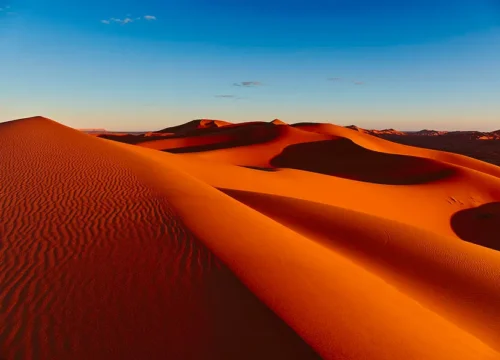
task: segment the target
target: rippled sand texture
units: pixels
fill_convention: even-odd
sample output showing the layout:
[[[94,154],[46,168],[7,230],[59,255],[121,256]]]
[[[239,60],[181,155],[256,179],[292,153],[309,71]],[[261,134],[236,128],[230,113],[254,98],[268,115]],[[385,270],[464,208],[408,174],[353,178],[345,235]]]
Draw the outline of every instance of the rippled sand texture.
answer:
[[[0,123],[0,358],[5,359],[372,359],[500,359],[500,168],[464,156],[396,144],[356,131],[327,124],[250,123],[234,125],[226,122],[198,121],[137,137],[122,135],[114,141],[84,134],[48,119],[39,117]]]

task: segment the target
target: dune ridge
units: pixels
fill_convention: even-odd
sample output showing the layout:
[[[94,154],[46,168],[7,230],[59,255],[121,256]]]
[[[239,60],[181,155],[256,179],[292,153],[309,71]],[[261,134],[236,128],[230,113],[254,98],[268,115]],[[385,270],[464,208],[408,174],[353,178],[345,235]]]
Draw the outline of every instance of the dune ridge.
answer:
[[[283,122],[236,124],[200,120],[166,130],[164,139],[132,142],[125,136],[111,140],[81,133],[49,119],[37,117],[0,124],[0,198],[1,202],[0,293],[1,310],[0,358],[58,359],[119,358],[232,359],[236,358],[303,359],[500,359],[500,281],[500,256],[498,240],[476,229],[483,224],[493,231],[500,215],[495,204],[500,202],[500,168],[463,156],[400,145],[354,130],[327,124],[299,124],[291,126]]]
[[[2,321],[0,336],[0,354],[5,358],[46,359],[102,359],[175,358],[179,359],[290,358],[316,358],[314,351],[248,291],[230,271],[201,244],[183,224],[163,195],[147,185],[148,164],[115,148],[112,143],[89,137],[45,119],[28,119],[0,125],[1,178],[2,190],[2,259],[0,268]]]

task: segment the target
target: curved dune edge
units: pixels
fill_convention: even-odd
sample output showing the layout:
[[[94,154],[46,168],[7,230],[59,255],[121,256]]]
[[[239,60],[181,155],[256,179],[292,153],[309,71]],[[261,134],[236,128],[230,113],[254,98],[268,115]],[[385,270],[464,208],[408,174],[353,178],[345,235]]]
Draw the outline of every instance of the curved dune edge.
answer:
[[[460,359],[495,359],[500,355],[473,336],[435,314],[365,270],[338,254],[326,251],[324,247],[228,197],[193,177],[170,168],[165,163],[161,170],[163,178],[169,180],[155,186],[161,187],[184,222],[253,292],[291,326],[326,359],[346,358],[353,359],[396,359],[400,358],[431,359],[453,358]],[[244,231],[235,224],[248,224]]]
[[[184,154],[177,156],[140,147],[133,147],[134,151],[156,161],[169,163],[176,168],[188,173],[214,187],[219,188],[249,191],[290,197],[337,206],[369,214],[376,214],[381,217],[415,226],[443,236],[456,236],[449,222],[453,214],[460,210],[500,200],[500,179],[493,176],[457,166],[455,175],[437,182],[418,185],[402,186],[389,186],[345,179],[297,170],[283,169],[273,172],[255,170],[252,166],[245,167],[224,163],[220,159],[214,160],[204,157],[204,154]],[[118,147],[131,148],[128,144],[114,143]],[[255,160],[249,159],[253,151],[247,151],[247,156],[250,162]]]
[[[301,142],[311,142],[313,137],[318,141],[339,138],[347,139],[368,150],[389,154],[421,157],[427,159],[431,159],[491,175],[500,178],[500,169],[492,164],[487,163],[458,154],[415,147],[396,143],[374,136],[353,126],[345,127],[324,123],[301,123],[288,125],[280,120],[276,119],[270,123],[260,122],[252,122],[233,124],[217,120],[194,120],[185,124],[157,131],[159,138],[152,140],[147,137],[139,139],[133,138],[128,140],[117,136],[116,140],[162,150],[181,152],[203,151],[205,158],[217,159],[246,166],[264,166],[247,162],[248,152],[240,151],[232,147],[251,146],[253,152],[265,153],[267,160],[263,159],[261,154],[260,162],[269,162],[272,157],[277,155],[285,149],[285,144],[292,145]],[[256,139],[255,143],[265,143],[266,146],[251,143],[245,135],[255,126],[269,129],[278,126],[282,132],[287,132],[288,141],[276,141],[272,139]],[[237,136],[225,144],[217,144],[216,137],[227,136],[228,131]],[[164,137],[166,131],[173,136],[169,139]],[[251,158],[255,159],[255,154],[251,154]],[[297,137],[303,138],[296,142]],[[205,146],[209,144],[219,146]]]
[[[410,226],[374,216],[328,205],[274,195],[255,193],[244,191],[220,189],[225,193],[268,217],[354,261],[432,310],[480,338],[500,352],[500,282],[496,281],[500,276],[500,252],[451,238],[443,237]]]
[[[500,178],[500,167],[461,155],[399,144],[350,128],[331,124],[311,123],[303,123],[288,125],[280,120],[276,120],[269,123],[261,122],[254,122],[235,124],[214,125],[219,121],[209,120],[195,120],[188,123],[164,130],[173,131],[173,137],[153,140],[131,141],[141,146],[172,152],[181,153],[198,151],[203,158],[246,166],[261,167],[270,166],[272,158],[280,155],[287,147],[295,144],[336,139],[348,140],[367,150],[384,154],[419,157],[427,160],[435,160],[439,162],[469,169]],[[248,134],[254,132],[255,128],[260,129],[261,133],[256,136],[248,136]],[[205,126],[203,121],[213,125]],[[278,137],[271,132],[278,132]]]
[[[474,170],[500,178],[500,168],[494,165],[487,163],[461,155],[447,152],[421,148],[399,144],[367,134],[343,127],[331,124],[304,124],[291,125],[300,130],[326,135],[330,135],[344,137],[349,139],[361,146],[371,150],[402,155],[410,155],[424,157],[444,162]]]
[[[196,152],[200,158],[232,164],[257,168],[273,167],[273,159],[278,159],[295,147],[299,155],[305,151],[297,147],[305,147],[311,149],[314,142],[333,142],[333,140],[350,141],[383,161],[379,164],[390,169],[394,166],[384,160],[383,154],[387,154],[386,160],[400,156],[409,158],[401,164],[407,163],[407,171],[413,167],[412,162],[429,163],[438,161],[434,166],[446,167],[450,165],[456,168],[463,168],[492,176],[500,179],[500,167],[461,155],[439,151],[398,144],[368,134],[331,124],[313,124],[275,125],[275,123],[243,123],[216,129],[208,134],[202,132],[180,133],[180,137],[140,142],[139,146],[177,153]],[[331,164],[325,164],[329,157],[325,157],[321,162],[320,168],[331,168]],[[332,153],[344,157],[344,153],[338,153],[334,146]],[[426,181],[432,181],[433,177],[428,178],[423,174],[422,179]],[[312,153],[312,157],[317,156],[317,151]],[[261,131],[255,133],[254,127]],[[249,136],[253,131],[256,136]],[[368,161],[367,156],[363,156],[364,160]],[[353,154],[348,154],[347,159]],[[357,159],[352,159],[354,164]]]

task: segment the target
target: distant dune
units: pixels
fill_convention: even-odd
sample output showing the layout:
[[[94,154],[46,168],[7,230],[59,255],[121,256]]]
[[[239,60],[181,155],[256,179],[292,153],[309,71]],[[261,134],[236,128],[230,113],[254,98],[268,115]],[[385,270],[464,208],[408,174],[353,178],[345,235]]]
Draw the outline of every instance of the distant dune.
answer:
[[[137,134],[86,134],[40,116],[0,123],[0,359],[278,359],[387,360],[500,359],[500,166],[455,153],[443,147],[462,142],[498,146],[500,132],[485,133],[435,132],[428,130],[415,134],[393,130],[374,130],[315,123],[288,124],[280,120],[235,124],[220,120],[200,119],[178,126]]]
[[[164,133],[185,134],[194,131],[202,129],[210,129],[222,127],[232,124],[221,120],[200,119],[198,120],[194,120],[182,125],[166,128],[162,130],[158,131],[158,133]]]
[[[490,132],[470,131],[441,131],[425,129],[418,131],[403,131],[392,129],[373,130],[361,128],[355,125],[351,125],[346,128],[401,144],[460,154],[500,166],[500,130]],[[185,137],[190,135],[197,136],[210,133],[222,127],[238,127],[239,125],[220,120],[200,119],[181,125],[163,129],[158,131],[142,132],[110,132],[103,129],[85,129],[81,131],[101,137],[131,144],[143,143],[160,139]],[[288,125],[280,119],[269,122],[274,125]],[[144,143],[144,146],[159,148],[161,143],[153,145]],[[299,127],[307,124],[292,124],[293,127]],[[251,124],[263,124],[266,122],[254,122]],[[245,123],[247,127],[251,123]]]
[[[77,129],[80,131],[87,133],[106,133],[107,131],[106,129],[102,128],[91,128],[87,129]]]

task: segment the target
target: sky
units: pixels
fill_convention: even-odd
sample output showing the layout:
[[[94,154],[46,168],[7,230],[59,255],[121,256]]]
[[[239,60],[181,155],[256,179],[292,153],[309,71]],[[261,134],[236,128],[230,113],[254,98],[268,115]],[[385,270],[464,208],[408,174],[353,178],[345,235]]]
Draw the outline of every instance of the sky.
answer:
[[[429,128],[440,130],[477,130],[488,131],[500,129],[500,0],[309,0],[305,1],[241,0],[85,0],[0,0],[0,121],[40,115],[77,128],[103,128],[113,131],[132,131],[155,130],[201,118],[220,119],[235,122],[281,119],[286,122],[329,122],[341,125],[355,124],[363,128],[414,130]]]

